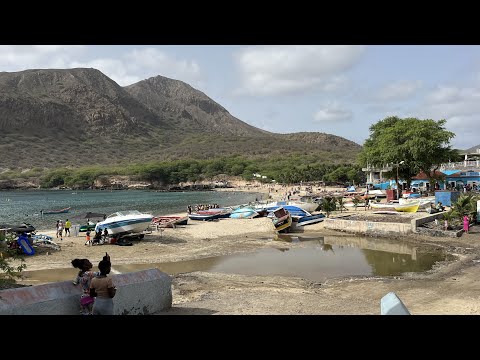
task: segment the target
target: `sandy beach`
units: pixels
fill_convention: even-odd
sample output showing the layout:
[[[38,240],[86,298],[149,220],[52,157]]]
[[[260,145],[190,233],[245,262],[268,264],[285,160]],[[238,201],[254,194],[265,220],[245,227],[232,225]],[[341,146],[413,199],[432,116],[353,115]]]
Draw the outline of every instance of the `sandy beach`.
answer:
[[[416,235],[409,236],[406,240],[420,248],[444,249],[455,256],[456,260],[439,263],[431,270],[423,273],[409,273],[403,276],[387,277],[345,277],[330,279],[324,282],[314,282],[300,278],[277,276],[253,276],[217,273],[197,272],[173,275],[173,308],[162,314],[380,314],[380,301],[383,296],[392,291],[398,295],[413,314],[480,314],[480,241],[480,232],[475,225],[470,233],[458,238],[438,238]],[[35,256],[25,258],[28,271],[46,269],[70,268],[72,259],[86,257],[96,264],[106,252],[110,254],[113,266],[120,264],[156,263],[196,259],[222,255],[251,252],[263,248],[283,248],[300,247],[302,243],[268,241],[277,235],[269,218],[252,219],[222,219],[210,222],[198,221],[189,221],[188,225],[147,234],[144,239],[131,246],[102,245],[86,246],[84,232],[77,237],[65,237],[59,242],[62,250],[40,249]],[[306,233],[326,236],[340,233],[323,229],[323,222],[303,228]],[[55,237],[54,231],[41,232]]]

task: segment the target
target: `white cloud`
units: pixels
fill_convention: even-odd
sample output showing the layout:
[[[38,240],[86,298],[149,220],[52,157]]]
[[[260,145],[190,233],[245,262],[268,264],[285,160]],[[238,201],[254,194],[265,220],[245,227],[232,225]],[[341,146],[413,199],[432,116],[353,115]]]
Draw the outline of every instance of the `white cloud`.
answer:
[[[463,88],[455,86],[439,86],[425,97],[425,101],[419,106],[417,113],[418,117],[423,118],[430,118],[435,120],[446,119],[447,121],[446,128],[457,135],[452,141],[452,146],[460,148],[468,148],[472,146],[480,144],[480,104],[480,88],[472,87],[467,87]]]
[[[328,104],[321,109],[316,112],[313,117],[315,121],[322,122],[346,121],[351,119],[353,115],[352,111],[342,109],[340,104],[336,102],[331,102],[333,103]]]
[[[0,45],[0,66],[3,71],[20,71],[28,69],[63,68],[74,59],[86,51],[86,47],[77,45],[73,46],[61,45],[62,46],[52,45]]]
[[[358,61],[364,50],[364,46],[346,46],[342,45],[330,46],[296,46],[262,46],[246,48],[237,54],[236,62],[241,76],[241,86],[236,92],[240,94],[253,95],[269,95],[297,93],[313,89],[332,91],[346,82],[345,72],[350,69]]]
[[[154,48],[134,49],[115,58],[111,57],[94,58],[90,60],[81,60],[88,50],[88,46],[40,45],[29,46],[25,45],[0,45],[0,66],[3,71],[19,71],[38,68],[54,68],[59,69],[81,67],[98,69],[122,86],[128,85],[150,77],[160,75],[186,82],[195,86],[201,86],[202,76],[199,65],[194,60],[178,59]]]
[[[387,85],[380,90],[377,96],[379,100],[389,101],[393,101],[404,100],[409,98],[413,96],[417,90],[422,86],[422,82],[418,80],[416,81],[400,81],[393,83]]]

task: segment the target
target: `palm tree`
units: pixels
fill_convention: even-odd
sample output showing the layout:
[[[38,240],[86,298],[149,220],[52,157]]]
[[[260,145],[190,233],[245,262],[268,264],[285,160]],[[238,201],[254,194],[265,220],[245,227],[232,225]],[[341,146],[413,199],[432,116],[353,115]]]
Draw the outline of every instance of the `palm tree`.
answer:
[[[342,210],[347,210],[344,204],[345,204],[344,199],[343,197],[338,197],[337,200],[337,202],[340,212],[342,212]]]
[[[470,194],[466,195],[461,195],[457,200],[457,201],[453,203],[452,207],[453,211],[453,215],[458,218],[462,221],[463,217],[466,215],[471,219],[475,217],[476,213],[476,208],[477,198]]]
[[[336,200],[334,197],[326,196],[324,198],[321,206],[323,211],[325,211],[327,215],[327,219],[328,218],[330,213],[336,209]]]

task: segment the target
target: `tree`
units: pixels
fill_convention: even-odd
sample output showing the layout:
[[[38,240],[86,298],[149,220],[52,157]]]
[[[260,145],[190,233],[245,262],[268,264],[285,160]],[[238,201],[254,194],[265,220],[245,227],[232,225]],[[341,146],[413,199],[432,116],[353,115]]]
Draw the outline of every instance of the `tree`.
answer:
[[[409,184],[412,178],[420,172],[424,172],[433,186],[438,177],[435,172],[441,164],[458,155],[456,150],[451,149],[449,142],[456,134],[445,129],[446,120],[440,120],[409,118],[401,119],[395,116],[385,118],[370,127],[370,136],[365,142],[364,147],[359,156],[360,165],[384,166],[386,163],[394,166],[392,173],[397,181],[397,164],[404,160],[403,166],[398,165],[398,176],[406,180]]]

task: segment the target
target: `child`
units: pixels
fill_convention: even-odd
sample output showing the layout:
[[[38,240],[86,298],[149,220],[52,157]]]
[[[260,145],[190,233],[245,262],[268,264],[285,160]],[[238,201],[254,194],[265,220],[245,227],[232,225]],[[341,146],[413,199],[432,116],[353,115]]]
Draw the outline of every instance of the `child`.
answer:
[[[87,230],[86,235],[86,240],[85,245],[90,245],[92,244],[90,238],[90,230]]]

